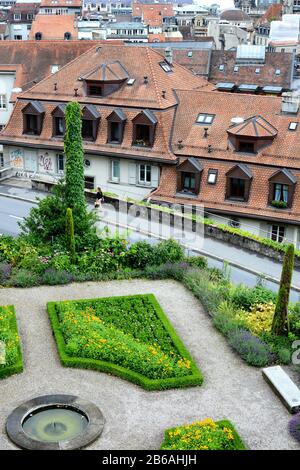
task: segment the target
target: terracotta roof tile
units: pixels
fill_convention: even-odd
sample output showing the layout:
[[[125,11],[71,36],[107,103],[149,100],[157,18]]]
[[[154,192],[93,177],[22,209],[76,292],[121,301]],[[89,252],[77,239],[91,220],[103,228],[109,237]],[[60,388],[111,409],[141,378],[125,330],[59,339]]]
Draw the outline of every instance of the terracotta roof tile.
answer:
[[[64,39],[64,34],[68,32],[71,34],[71,39],[77,39],[78,35],[77,27],[75,23],[75,19],[74,15],[51,15],[37,14],[32,24],[32,30],[31,28],[29,39],[35,39],[35,33],[42,33],[42,40]]]

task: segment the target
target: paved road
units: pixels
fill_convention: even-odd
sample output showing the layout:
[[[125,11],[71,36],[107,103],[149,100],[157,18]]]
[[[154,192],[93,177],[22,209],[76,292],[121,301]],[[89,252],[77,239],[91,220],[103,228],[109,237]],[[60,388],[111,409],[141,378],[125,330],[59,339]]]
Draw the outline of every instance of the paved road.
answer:
[[[272,260],[272,259],[260,256],[222,242],[212,238],[203,238],[201,233],[195,235],[188,230],[184,231],[184,238],[182,238],[181,228],[176,227],[172,232],[168,225],[162,225],[155,221],[149,225],[148,221],[140,217],[136,219],[133,217],[128,218],[126,213],[120,213],[116,214],[109,205],[104,205],[104,210],[100,216],[99,229],[107,227],[115,234],[118,225],[120,233],[128,235],[128,238],[131,242],[143,239],[147,239],[150,243],[156,243],[160,237],[165,238],[173,236],[188,246],[190,254],[202,252],[208,256],[209,265],[221,268],[223,267],[223,259],[233,264],[230,268],[231,280],[235,283],[243,283],[249,286],[254,286],[257,282],[258,276],[251,271],[259,272],[262,276],[270,276],[279,281],[281,272],[281,264]],[[16,236],[19,232],[18,222],[28,215],[30,208],[34,205],[31,203],[0,196],[0,233]],[[278,283],[268,280],[264,280],[264,285],[277,292]],[[300,272],[295,270],[293,278],[293,285],[300,288]],[[291,300],[296,301],[300,300],[300,291],[293,290],[291,293]],[[129,226],[133,228],[128,232],[124,226]],[[153,235],[151,238],[145,234],[150,231]],[[235,264],[240,265],[246,269],[238,268]]]

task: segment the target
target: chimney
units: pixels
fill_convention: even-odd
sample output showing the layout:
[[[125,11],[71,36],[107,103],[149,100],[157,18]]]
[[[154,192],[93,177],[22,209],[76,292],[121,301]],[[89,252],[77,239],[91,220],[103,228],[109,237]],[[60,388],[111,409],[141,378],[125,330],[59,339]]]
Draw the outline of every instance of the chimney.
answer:
[[[144,84],[147,84],[148,82],[148,77],[146,76],[144,76]]]
[[[54,83],[54,91],[57,91],[57,83]]]
[[[169,47],[168,46],[165,50],[165,60],[171,65],[173,61],[173,56],[172,49]]]
[[[74,88],[74,96],[77,97],[78,95],[78,88]]]
[[[208,129],[206,126],[204,129],[204,138],[207,138],[209,134],[208,133]]]
[[[300,97],[297,93],[293,92],[283,92],[282,95],[281,109],[282,113],[291,114],[296,114],[298,113]]]

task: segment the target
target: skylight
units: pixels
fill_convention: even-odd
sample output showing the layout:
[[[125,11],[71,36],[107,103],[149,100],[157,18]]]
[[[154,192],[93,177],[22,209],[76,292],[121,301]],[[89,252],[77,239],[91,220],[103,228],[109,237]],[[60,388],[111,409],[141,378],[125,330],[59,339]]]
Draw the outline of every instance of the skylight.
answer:
[[[260,68],[256,68],[255,71],[256,74],[259,74],[260,72]]]
[[[172,72],[172,69],[170,65],[165,62],[161,62],[160,65],[165,72],[168,73]]]
[[[208,171],[208,175],[207,180],[208,184],[216,184],[217,178],[218,170],[210,169]]]
[[[222,64],[220,66],[219,64],[219,69],[220,71],[224,71],[225,66]]]
[[[295,131],[297,129],[298,123],[299,122],[290,122],[289,126],[289,130]]]
[[[192,51],[188,51],[188,57],[192,57],[193,56],[193,52]]]
[[[202,124],[212,124],[212,123],[214,119],[215,115],[209,114],[200,113],[197,118],[196,122]]]
[[[134,84],[135,80],[135,78],[129,78],[127,81],[127,85],[132,86]]]
[[[280,69],[276,69],[275,74],[276,75],[280,75],[281,71]]]
[[[234,70],[234,72],[238,72],[239,71],[239,67],[238,66],[234,66],[233,72]]]

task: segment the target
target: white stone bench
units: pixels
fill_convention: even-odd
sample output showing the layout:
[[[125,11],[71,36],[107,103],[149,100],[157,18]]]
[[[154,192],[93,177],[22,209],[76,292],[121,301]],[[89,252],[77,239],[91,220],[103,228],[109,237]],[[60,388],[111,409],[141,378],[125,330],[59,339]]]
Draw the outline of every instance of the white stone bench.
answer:
[[[262,369],[262,373],[265,380],[269,383],[271,387],[281,400],[288,409],[290,413],[295,413],[300,411],[300,389],[296,385],[286,373],[280,366],[273,366]]]

